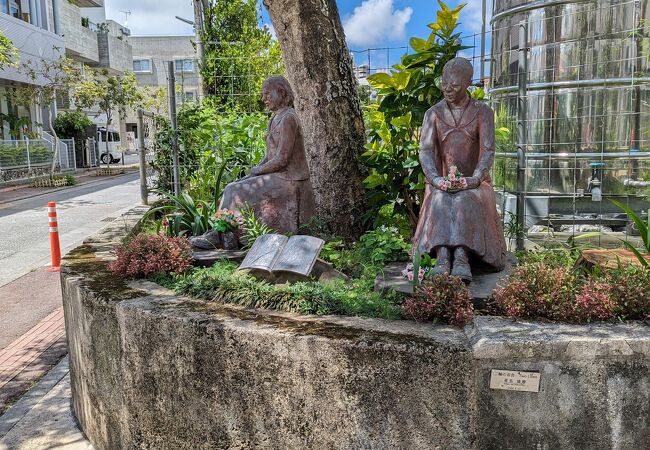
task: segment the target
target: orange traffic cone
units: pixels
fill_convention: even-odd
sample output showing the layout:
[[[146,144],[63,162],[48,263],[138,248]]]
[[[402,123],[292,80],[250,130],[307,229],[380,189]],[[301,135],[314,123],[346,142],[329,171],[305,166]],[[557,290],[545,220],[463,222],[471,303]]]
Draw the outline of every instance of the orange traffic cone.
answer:
[[[54,272],[60,272],[60,267],[61,255],[59,238],[57,217],[56,208],[56,202],[48,202],[48,217],[50,238],[51,258],[51,266],[47,271]]]

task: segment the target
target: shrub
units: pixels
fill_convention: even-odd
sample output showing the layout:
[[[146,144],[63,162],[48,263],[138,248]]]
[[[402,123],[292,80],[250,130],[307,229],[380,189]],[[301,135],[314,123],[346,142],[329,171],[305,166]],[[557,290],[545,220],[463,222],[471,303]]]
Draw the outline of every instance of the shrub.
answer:
[[[145,219],[149,219],[159,213],[167,213],[168,215],[162,223],[165,227],[166,233],[171,236],[199,236],[212,229],[214,225],[215,203],[208,203],[195,199],[187,193],[183,191],[178,197],[164,191],[155,190],[153,191],[165,198],[166,202],[160,206],[152,208],[145,214]]]
[[[566,318],[572,309],[576,293],[579,287],[579,281],[575,272],[569,267],[557,267],[541,262],[535,262],[518,266],[512,273],[504,286],[498,287],[495,293],[495,300],[498,306],[502,309],[504,314],[511,317],[536,317],[556,320]]]
[[[336,269],[342,271],[351,276],[357,277],[364,273],[371,275],[375,274],[384,267],[387,263],[395,261],[406,261],[411,247],[400,234],[398,228],[381,226],[375,230],[367,231],[352,247],[347,247],[341,239],[325,244],[321,252],[321,258],[333,264]]]
[[[134,278],[145,277],[160,272],[170,272],[180,274],[186,272],[191,266],[191,250],[189,242],[186,238],[170,237],[158,235],[138,235],[128,243],[115,249],[117,260],[109,263],[109,269],[114,273],[120,276]]]
[[[538,261],[523,264],[515,269],[504,286],[499,287],[495,292],[495,301],[499,312],[511,317],[543,318],[560,321],[577,322],[609,321],[617,318],[623,320],[650,319],[650,270],[636,267],[620,268],[616,270],[597,270],[585,275],[568,266],[555,266],[551,263]]]
[[[414,295],[406,299],[403,305],[405,317],[420,321],[442,321],[454,325],[463,326],[472,320],[474,313],[470,292],[460,278],[445,274],[447,275],[437,275],[417,287]]]
[[[605,273],[603,277],[606,283],[609,296],[616,305],[616,314],[620,319],[634,320],[639,319],[650,320],[650,269],[642,268],[632,266],[624,269],[612,270]]]
[[[584,284],[581,291],[576,295],[574,307],[566,317],[567,320],[579,322],[605,321],[612,320],[615,316],[616,303],[613,301],[609,292],[610,285],[608,283],[594,280],[591,280]]]

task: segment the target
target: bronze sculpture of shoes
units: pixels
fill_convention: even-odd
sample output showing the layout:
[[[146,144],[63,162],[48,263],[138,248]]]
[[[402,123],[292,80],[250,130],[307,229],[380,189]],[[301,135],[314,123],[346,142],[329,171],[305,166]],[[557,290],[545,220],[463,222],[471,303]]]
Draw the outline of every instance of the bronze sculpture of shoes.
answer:
[[[448,274],[451,269],[451,264],[449,258],[449,252],[447,248],[441,247],[437,252],[437,259],[436,264],[432,270],[432,274],[435,275]]]
[[[472,274],[466,250],[461,247],[457,247],[454,252],[454,259],[453,268],[451,274],[452,276],[456,276],[462,279],[463,281],[468,283],[472,281]]]
[[[222,234],[219,232],[214,230],[210,230],[200,236],[191,237],[190,242],[191,246],[198,249],[211,250],[219,248],[223,248],[223,243]]]

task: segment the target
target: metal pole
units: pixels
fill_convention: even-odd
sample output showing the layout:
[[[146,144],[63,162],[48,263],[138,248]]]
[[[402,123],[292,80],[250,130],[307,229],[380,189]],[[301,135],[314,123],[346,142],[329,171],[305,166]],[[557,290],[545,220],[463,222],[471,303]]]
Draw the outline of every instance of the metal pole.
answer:
[[[171,144],[172,148],[173,166],[172,168],[173,172],[173,191],[175,196],[180,195],[179,157],[177,133],[176,101],[175,90],[174,61],[168,61],[168,85],[170,121],[172,130],[172,140]]]
[[[526,168],[527,164],[525,155],[527,139],[526,127],[527,123],[526,119],[527,113],[527,46],[527,25],[525,19],[519,23],[518,77],[517,130],[517,195],[516,212],[517,226],[516,246],[517,250],[524,250],[524,238],[525,206]]]
[[[27,162],[28,170],[32,169],[31,168],[31,164],[29,148],[29,138],[25,137],[26,149]]]
[[[194,22],[197,39],[197,48],[199,68],[198,67],[199,86],[199,90],[198,94],[200,99],[203,99],[205,88],[203,77],[201,71],[203,67],[205,59],[205,52],[203,39],[204,39],[203,5],[201,0],[195,0],[193,1],[195,21]]]
[[[486,38],[486,15],[487,5],[486,7],[487,0],[482,0],[482,17],[481,40],[481,49],[480,72],[480,78],[479,82],[483,86],[485,78],[485,50],[486,42],[485,44]]]
[[[148,205],[148,194],[146,174],[146,152],[144,136],[144,111],[140,108],[137,109],[137,127],[139,147],[139,163],[140,185],[141,200],[143,205]]]

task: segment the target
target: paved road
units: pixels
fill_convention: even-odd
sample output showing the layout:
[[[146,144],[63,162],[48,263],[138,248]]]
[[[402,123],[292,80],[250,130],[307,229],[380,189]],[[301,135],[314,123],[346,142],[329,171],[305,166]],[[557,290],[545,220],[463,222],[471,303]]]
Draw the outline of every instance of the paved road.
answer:
[[[89,235],[93,233],[128,209],[140,203],[138,173],[131,173],[122,176],[110,178],[100,181],[5,204],[0,205],[0,283],[0,287],[37,268],[48,264],[50,260],[49,238],[46,206],[48,201],[57,201],[60,239],[63,254],[77,246]]]

